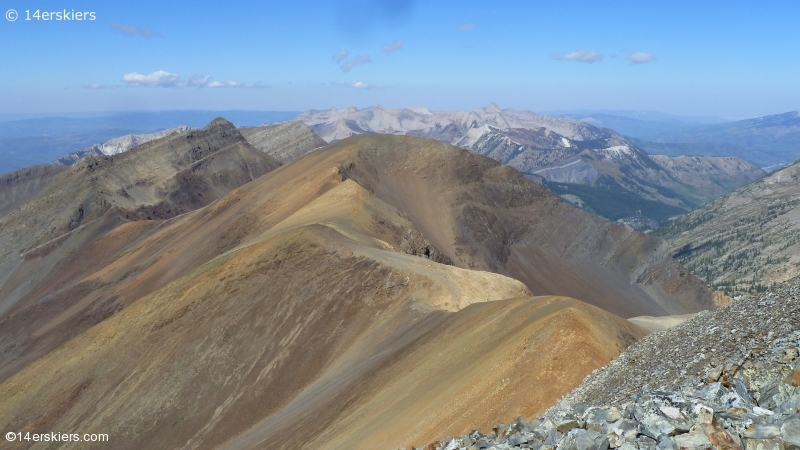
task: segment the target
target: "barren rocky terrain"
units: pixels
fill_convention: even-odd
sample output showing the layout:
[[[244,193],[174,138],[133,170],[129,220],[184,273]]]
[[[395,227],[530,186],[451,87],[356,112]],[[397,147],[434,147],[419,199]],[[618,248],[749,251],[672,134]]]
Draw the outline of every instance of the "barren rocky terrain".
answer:
[[[497,426],[489,433],[474,432],[430,444],[428,449],[535,449],[556,448],[579,449],[793,449],[800,448],[800,297],[800,279],[796,278],[775,286],[757,297],[734,301],[731,305],[712,312],[703,312],[691,319],[668,330],[650,334],[631,346],[611,363],[587,377],[579,386],[540,417],[529,422],[522,418]]]
[[[259,150],[275,158],[284,163],[300,157],[328,143],[317,135],[312,129],[302,122],[298,121],[291,121],[273,125],[265,125],[257,127],[245,127],[238,129],[249,143]]]
[[[668,256],[664,242],[611,223],[566,204],[510,167],[448,144],[407,136],[357,136],[317,150],[283,165],[251,146],[231,124],[219,119],[200,131],[161,138],[114,157],[88,158],[8,197],[16,206],[2,218],[4,248],[0,334],[0,422],[4,428],[38,432],[78,426],[111,434],[115,448],[370,448],[430,442],[442,433],[487,427],[520,414],[538,415],[591,371],[607,363],[646,332],[622,317],[688,313],[714,307],[715,294]],[[5,188],[27,185],[24,174]]]

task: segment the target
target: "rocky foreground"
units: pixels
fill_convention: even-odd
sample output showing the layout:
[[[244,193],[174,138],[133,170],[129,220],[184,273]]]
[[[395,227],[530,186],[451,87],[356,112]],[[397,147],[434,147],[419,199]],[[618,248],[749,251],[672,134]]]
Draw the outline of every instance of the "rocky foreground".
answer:
[[[488,435],[477,432],[427,445],[425,450],[488,449],[557,449],[574,450],[695,449],[798,450],[800,444],[800,277],[766,291],[758,299],[740,300],[713,312],[702,312],[692,319],[667,331],[651,334],[627,349],[619,358],[587,377],[582,384],[542,416],[530,422],[520,418],[507,425],[501,423]]]

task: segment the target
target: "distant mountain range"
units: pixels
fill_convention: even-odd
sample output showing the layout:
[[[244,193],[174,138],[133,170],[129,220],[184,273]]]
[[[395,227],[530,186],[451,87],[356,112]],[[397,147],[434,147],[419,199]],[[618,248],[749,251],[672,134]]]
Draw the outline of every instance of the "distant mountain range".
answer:
[[[794,111],[786,113],[726,123],[700,126],[685,130],[666,132],[641,137],[643,142],[636,141],[638,145],[647,151],[671,155],[684,154],[688,151],[708,155],[725,155],[738,156],[762,167],[772,168],[790,163],[800,158],[800,112]]]
[[[287,121],[297,116],[300,111],[236,111],[191,110],[187,111],[142,111],[68,114],[45,117],[31,117],[0,121],[0,174],[12,171],[29,166],[48,163],[67,154],[76,152],[96,144],[129,134],[147,134],[177,127],[183,125],[193,128],[201,128],[216,117],[224,116],[237,126],[255,126],[261,124]]]
[[[305,122],[325,140],[332,142],[354,135],[369,133],[404,134],[435,139],[468,149],[516,168],[531,179],[540,182],[566,200],[608,218],[642,229],[654,228],[673,216],[678,215],[763,175],[756,166],[736,159],[700,158],[672,162],[669,158],[655,160],[614,130],[596,127],[586,122],[567,117],[556,117],[509,109],[501,109],[494,103],[485,107],[469,111],[433,112],[425,108],[388,109],[378,106],[362,109],[307,111],[296,118]]]
[[[627,137],[642,138],[663,133],[685,131],[703,125],[724,123],[729,121],[716,117],[690,117],[678,116],[652,111],[618,110],[587,110],[583,111],[559,111],[548,113],[549,114],[568,117],[586,122],[598,127],[610,128]]]
[[[122,153],[144,143],[175,133],[182,133],[188,131],[190,127],[184,126],[174,128],[153,133],[143,134],[130,134],[112,139],[102,144],[96,144],[87,148],[68,154],[57,159],[51,164],[69,165],[73,164],[82,158],[89,156],[112,155]]]

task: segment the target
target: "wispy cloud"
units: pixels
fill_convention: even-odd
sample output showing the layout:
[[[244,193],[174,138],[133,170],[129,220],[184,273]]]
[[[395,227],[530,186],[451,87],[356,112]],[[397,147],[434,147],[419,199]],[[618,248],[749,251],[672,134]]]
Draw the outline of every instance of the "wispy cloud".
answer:
[[[244,83],[233,81],[226,81],[222,82],[216,81],[212,81],[204,86],[206,87],[213,88],[242,88],[246,89],[255,88],[266,88],[270,86],[259,83]]]
[[[85,84],[81,85],[81,88],[88,89],[93,89],[97,90],[102,89],[116,89],[122,87],[119,85],[108,85],[93,83],[95,84]]]
[[[136,26],[138,25],[123,24],[115,22],[111,22],[111,26],[113,30],[120,32],[127,36],[139,36],[146,39],[150,39],[153,37],[164,37],[162,34],[148,27]]]
[[[381,85],[365,82],[355,80],[348,83],[334,82],[330,84],[341,86],[364,90],[371,89],[385,89],[389,87],[385,85]]]
[[[134,72],[123,75],[122,80],[128,87],[152,87],[175,88],[193,87],[200,88],[266,88],[267,86],[260,83],[244,83],[233,81],[215,81],[211,76],[205,75],[196,75],[188,77],[182,77],[177,74],[161,70],[148,74],[142,74]]]
[[[475,29],[475,24],[473,23],[463,23],[458,26],[458,31],[462,31],[462,32],[466,31],[470,31]]]
[[[602,61],[603,55],[599,53],[593,51],[583,50],[580,50],[565,54],[561,52],[552,53],[551,58],[557,60],[568,60],[589,63],[593,63]]]
[[[403,45],[403,40],[398,40],[390,44],[386,44],[382,47],[385,52],[390,53],[399,50]]]
[[[346,50],[342,50],[333,55],[332,59],[338,64],[345,60],[349,54],[350,53]]]
[[[354,67],[359,64],[370,63],[372,62],[369,55],[360,55],[353,58],[343,62],[340,66],[344,72],[348,72]]]
[[[644,52],[633,52],[627,57],[628,61],[632,64],[642,64],[650,62],[654,60],[655,58],[653,54]]]

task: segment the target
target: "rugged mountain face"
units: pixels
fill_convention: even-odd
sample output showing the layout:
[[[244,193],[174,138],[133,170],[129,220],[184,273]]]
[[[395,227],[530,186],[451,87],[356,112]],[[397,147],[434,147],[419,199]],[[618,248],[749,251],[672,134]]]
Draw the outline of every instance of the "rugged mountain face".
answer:
[[[726,145],[731,147],[728,153],[702,153],[706,154],[731,155],[742,157],[762,167],[788,164],[800,158],[800,112],[795,111],[780,114],[714,125],[706,125],[688,130],[668,133],[662,133],[646,137],[642,140],[666,144],[712,144],[717,146],[710,149],[724,150]]]
[[[685,163],[659,164],[612,130],[593,126],[584,122],[565,117],[554,117],[510,109],[501,110],[494,104],[471,111],[431,112],[425,108],[387,109],[378,106],[360,110],[349,108],[345,110],[308,111],[298,117],[330,142],[358,133],[405,134],[435,139],[468,149],[514,167],[531,179],[547,181],[546,187],[577,205],[603,216],[641,229],[654,228],[673,216],[681,214],[717,196],[721,186],[737,185],[739,179],[748,177],[733,170],[714,173],[720,181],[709,186],[706,178],[679,177],[670,170],[685,167]]]
[[[284,163],[300,157],[328,143],[323,140],[307,125],[299,120],[272,125],[264,125],[256,127],[245,127],[238,129],[249,143],[262,152],[271,156]]]
[[[356,141],[361,161],[344,173],[385,201],[403,210],[432,243],[459,266],[503,273],[522,281],[535,293],[553,293],[583,299],[622,316],[640,315],[632,310],[653,309],[660,315],[672,312],[677,297],[687,309],[711,305],[708,291],[687,273],[682,277],[676,273],[678,266],[662,252],[667,249],[663,242],[613,224],[561,202],[538,185],[521,176],[517,171],[489,159],[433,141],[410,138],[391,138],[381,135],[368,135]],[[487,189],[473,190],[468,183],[478,181]],[[649,284],[648,279],[666,284],[660,288]],[[559,267],[560,277],[553,278],[553,267]],[[427,161],[424,165],[410,164],[406,161]],[[662,297],[661,292],[670,292],[669,297]]]
[[[89,156],[116,155],[124,152],[144,143],[167,136],[173,133],[183,133],[188,131],[190,127],[182,126],[147,134],[131,134],[112,139],[102,144],[97,144],[62,157],[52,162],[52,164],[65,165],[72,165],[82,158]]]
[[[657,234],[667,239],[674,255],[692,271],[711,285],[731,295],[750,294],[761,290],[772,283],[786,280],[800,274],[800,163],[795,163],[714,201],[695,211],[680,217],[667,227],[658,230]]]
[[[219,118],[203,129],[184,134],[173,134],[116,156],[88,157],[66,170],[58,166],[30,169],[51,175],[46,177],[29,176],[28,182],[5,184],[0,191],[0,198],[11,199],[6,209],[18,205],[0,218],[0,311],[5,331],[0,338],[0,377],[4,377],[81,331],[98,322],[135,299],[136,291],[125,292],[118,280],[83,279],[114,259],[114,251],[127,242],[123,237],[111,238],[126,222],[135,221],[131,228],[155,226],[155,219],[165,220],[209,204],[233,189],[277,167],[279,163],[251,147],[229,122]],[[145,270],[146,264],[123,276],[123,280],[139,270]],[[103,238],[110,248],[96,247]]]
[[[10,212],[30,197],[49,185],[57,175],[66,170],[64,167],[52,166],[32,166],[17,171],[4,174],[0,177],[0,217],[4,216]]]
[[[766,173],[755,165],[740,158],[727,156],[678,156],[672,157],[661,155],[650,155],[651,159],[664,168],[677,179],[687,185],[699,187],[695,195],[702,204],[706,203],[736,189],[763,177]]]
[[[667,255],[662,241],[616,225],[565,204],[515,170],[484,157],[439,142],[404,136],[359,136],[327,146],[235,187],[219,183],[248,178],[259,160],[266,173],[272,160],[251,147],[229,123],[217,120],[203,130],[164,138],[112,157],[89,158],[63,171],[3,218],[2,319],[0,325],[0,422],[4,428],[33,432],[74,427],[110,433],[116,448],[336,448],[429,439],[442,423],[459,430],[540,411],[593,370],[611,359],[645,332],[617,316],[692,312],[712,306],[711,292]],[[159,199],[187,212],[180,214],[131,214]],[[209,203],[199,204],[178,194],[186,182]],[[123,204],[109,183],[124,178],[130,201]],[[552,294],[570,294],[607,310]],[[486,395],[508,408],[476,400]],[[185,173],[187,166],[196,173],[204,169],[202,180]],[[39,232],[34,216],[49,219]],[[69,214],[85,204],[83,215]],[[430,398],[450,406],[438,409]],[[67,231],[73,218],[80,224]]]

